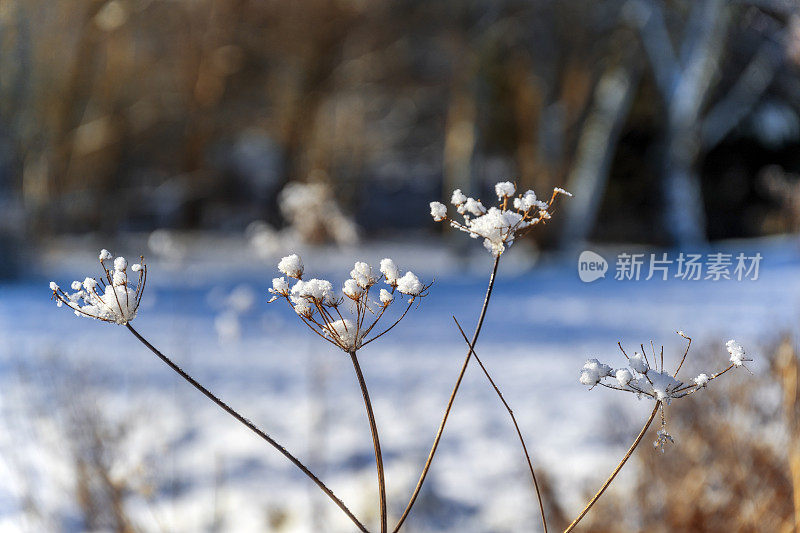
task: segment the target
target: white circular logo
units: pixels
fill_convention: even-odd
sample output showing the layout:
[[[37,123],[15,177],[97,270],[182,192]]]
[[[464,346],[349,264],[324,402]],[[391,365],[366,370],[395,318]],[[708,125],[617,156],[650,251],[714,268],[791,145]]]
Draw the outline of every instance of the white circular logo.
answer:
[[[608,263],[602,256],[592,251],[585,250],[581,253],[578,259],[578,274],[581,280],[586,283],[593,282],[600,278],[604,278],[608,268]]]

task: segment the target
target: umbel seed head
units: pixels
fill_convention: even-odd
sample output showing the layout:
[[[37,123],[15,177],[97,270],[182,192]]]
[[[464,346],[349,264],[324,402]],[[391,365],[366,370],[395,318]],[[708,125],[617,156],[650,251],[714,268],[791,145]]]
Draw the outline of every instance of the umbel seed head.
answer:
[[[146,282],[147,269],[142,256],[139,263],[131,265],[130,270],[136,274],[135,284],[128,278],[128,263],[124,257],[115,257],[111,269],[104,263],[114,258],[108,250],[102,249],[98,257],[103,273],[99,280],[88,276],[82,281],[73,281],[70,286],[72,294],[63,290],[54,282],[50,282],[50,290],[59,307],[65,305],[73,310],[76,315],[122,325],[127,324],[135,318],[142,298]]]
[[[297,280],[291,287],[285,277],[273,278],[270,303],[282,298],[304,323],[322,338],[348,353],[352,353],[392,329],[406,314],[413,304],[425,296],[430,285],[424,285],[414,273],[409,271],[402,275],[392,259],[385,258],[380,263],[381,276],[376,277],[374,268],[366,262],[356,262],[350,273],[350,277],[343,282],[341,297],[334,294],[332,282],[322,279],[302,280],[303,264],[297,253],[281,258],[277,268],[287,276]],[[376,334],[378,324],[397,300],[395,293],[409,297],[404,311],[390,326]],[[370,298],[370,291],[379,281],[383,278],[388,288],[380,289],[377,302]]]
[[[555,188],[548,203],[539,201],[534,191],[529,190],[515,197],[516,187],[511,181],[496,183],[495,190],[500,205],[486,209],[480,200],[465,196],[460,189],[456,189],[451,195],[451,202],[463,219],[462,223],[450,218],[450,225],[474,238],[481,238],[485,248],[497,258],[518,238],[522,236],[533,227],[551,218],[550,210],[556,197],[560,195],[573,196],[562,188]],[[437,222],[448,220],[447,207],[439,202],[430,202],[431,217]]]

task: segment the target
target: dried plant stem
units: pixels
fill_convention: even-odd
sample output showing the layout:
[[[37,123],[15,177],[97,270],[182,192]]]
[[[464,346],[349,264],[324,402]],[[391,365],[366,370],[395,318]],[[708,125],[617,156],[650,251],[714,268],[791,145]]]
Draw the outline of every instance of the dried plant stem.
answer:
[[[378,432],[371,403],[368,392],[367,386],[360,367],[355,351],[352,351],[350,355],[362,393],[371,431],[377,470],[379,495],[379,504],[381,527],[381,532],[386,533],[387,529],[387,520],[386,497],[385,481],[383,461]]]
[[[628,450],[625,455],[599,490],[584,508],[578,516],[564,531],[564,533],[572,532],[575,527],[583,518],[597,501],[608,487],[633,453],[643,438],[647,430],[653,421],[662,403],[657,401],[653,410],[640,432]]]
[[[455,385],[450,396],[441,422],[439,426],[432,446],[423,468],[421,475],[409,501],[401,517],[392,532],[394,533],[398,532],[411,510],[419,494],[431,465],[443,433],[448,417],[469,362],[473,352],[472,351],[478,339],[491,296],[499,264],[500,256],[497,256],[494,261],[486,293],[474,334],[472,340],[469,344],[469,349],[457,378]]]
[[[519,426],[512,410],[479,357],[472,347],[470,347],[471,352],[474,356],[476,360],[509,414],[518,436],[530,471],[538,502],[540,510],[544,531],[544,533],[548,532],[543,502],[537,479],[532,464],[528,450]],[[455,317],[453,318],[464,340],[469,344],[469,340]]]
[[[157,349],[143,337],[128,323],[126,327],[136,338],[174,371],[189,383],[226,412],[276,449],[288,459],[317,485],[350,519],[362,532],[368,533],[366,527],[360,522],[340,499],[314,474],[298,459],[271,437],[237,412],[203,386]]]

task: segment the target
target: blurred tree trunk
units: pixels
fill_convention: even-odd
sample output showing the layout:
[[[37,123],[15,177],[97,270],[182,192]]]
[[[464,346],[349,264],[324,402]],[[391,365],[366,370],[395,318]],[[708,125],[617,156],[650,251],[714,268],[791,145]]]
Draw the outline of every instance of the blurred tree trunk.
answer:
[[[706,239],[705,212],[698,166],[702,157],[725,137],[752,110],[774,78],[785,57],[786,21],[779,23],[770,11],[774,6],[765,5],[766,14],[752,8],[751,16],[758,17],[764,40],[730,88],[704,112],[718,69],[726,50],[725,41],[729,25],[740,8],[720,0],[698,0],[692,4],[680,39],[673,39],[669,33],[661,3],[651,0],[637,0],[632,3],[631,18],[637,26],[658,88],[664,102],[666,121],[663,143],[661,174],[664,194],[664,217],[665,231],[672,243],[679,246],[696,244]],[[799,8],[786,8],[785,19]]]
[[[662,182],[665,208],[664,217],[665,229],[673,244],[679,245],[691,245],[703,242],[706,238],[706,228],[705,211],[699,175],[696,170],[698,150],[696,136],[691,128],[670,128],[664,143],[662,169]]]
[[[566,214],[564,230],[561,236],[561,247],[580,246],[589,238],[602,202],[612,162],[619,138],[621,129],[629,113],[633,99],[639,84],[641,69],[635,60],[631,59],[621,65],[608,68],[602,75],[595,89],[592,107],[585,121],[580,134],[576,151],[575,163],[569,173],[566,184],[567,191],[581,191],[570,202],[565,203]]]

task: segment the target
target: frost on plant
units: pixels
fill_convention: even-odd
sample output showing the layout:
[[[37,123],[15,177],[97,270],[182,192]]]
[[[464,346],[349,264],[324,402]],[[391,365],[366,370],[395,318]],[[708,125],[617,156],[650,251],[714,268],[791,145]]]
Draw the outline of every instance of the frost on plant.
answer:
[[[663,347],[657,355],[655,347],[651,342],[652,362],[648,355],[644,345],[640,345],[641,352],[637,351],[629,356],[620,343],[619,347],[628,362],[629,368],[620,368],[616,369],[595,359],[588,360],[582,368],[579,377],[579,382],[593,389],[596,385],[635,394],[638,398],[647,397],[661,403],[662,426],[653,445],[662,449],[667,442],[675,442],[666,430],[666,421],[663,408],[673,400],[685,397],[707,387],[710,382],[736,367],[743,366],[743,362],[753,360],[746,358],[744,348],[733,339],[725,343],[730,356],[730,364],[722,370],[712,374],[702,373],[693,378],[683,381],[677,377],[691,347],[691,339],[679,330],[679,335],[689,341],[686,349],[675,371],[671,373],[665,369]]]
[[[147,269],[142,256],[139,263],[128,266],[127,260],[123,257],[114,258],[108,250],[103,249],[98,256],[104,274],[99,280],[88,276],[82,281],[73,281],[70,285],[71,293],[63,289],[54,282],[50,282],[52,298],[56,300],[59,307],[65,305],[69,307],[79,316],[84,316],[107,322],[123,325],[131,321],[135,318],[145,287]],[[128,269],[137,277],[134,285],[129,278]]]
[[[350,277],[343,282],[341,296],[336,293],[331,282],[323,279],[303,279],[304,269],[301,258],[295,253],[281,259],[277,269],[287,277],[274,278],[269,292],[273,295],[270,302],[283,298],[304,323],[326,340],[348,353],[352,353],[390,330],[403,319],[415,301],[425,296],[430,285],[424,285],[414,273],[409,271],[402,275],[392,259],[382,259],[378,273],[367,262],[356,262],[350,273]],[[374,333],[379,322],[394,303],[398,301],[407,304],[397,320],[379,333]],[[388,287],[377,290],[377,300],[371,297],[370,292],[382,280]],[[408,296],[406,303],[397,294]],[[290,287],[290,280],[296,280]]]
[[[538,224],[551,218],[550,210],[556,197],[562,195],[573,196],[562,188],[555,188],[548,202],[539,200],[532,189],[515,196],[516,188],[513,182],[497,182],[495,189],[499,204],[495,207],[486,208],[481,201],[464,195],[460,189],[455,189],[450,200],[456,210],[463,218],[463,223],[450,218],[450,226],[467,233],[474,238],[482,238],[485,248],[496,257],[500,256],[516,239]],[[439,202],[431,202],[430,206],[432,218],[437,222],[447,220],[447,207]]]

